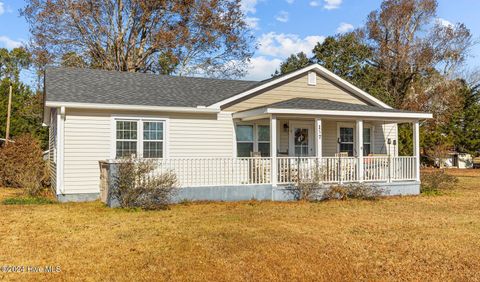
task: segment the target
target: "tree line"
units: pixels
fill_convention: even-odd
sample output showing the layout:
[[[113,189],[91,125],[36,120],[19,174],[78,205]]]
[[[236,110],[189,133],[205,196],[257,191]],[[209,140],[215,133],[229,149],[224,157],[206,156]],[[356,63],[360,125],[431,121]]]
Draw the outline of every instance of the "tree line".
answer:
[[[238,78],[246,74],[248,63],[256,48],[254,39],[241,6],[241,0],[191,1],[97,0],[64,1],[60,0],[27,0],[21,14],[29,24],[31,40],[27,47],[10,50],[0,49],[0,92],[5,94],[10,83],[14,85],[12,136],[25,132],[31,132],[46,144],[46,130],[40,126],[42,109],[42,73],[47,65],[53,65],[173,75],[193,75]],[[475,42],[469,29],[462,23],[450,24],[437,20],[437,0],[384,0],[379,8],[368,15],[364,26],[352,32],[328,37],[313,48],[312,56],[302,53],[293,54],[283,62],[273,76],[284,74],[314,63],[318,63],[395,108],[433,113],[435,118],[421,123],[421,136],[423,153],[433,158],[450,150],[475,153],[480,150],[480,105],[480,85],[461,71]],[[34,91],[19,80],[19,71],[31,68],[38,71],[38,90]],[[401,154],[411,154],[411,130],[408,125],[400,126],[399,142]],[[6,95],[0,95],[0,108],[2,113],[6,112]],[[0,116],[0,134],[4,134],[5,116]]]
[[[280,68],[272,76],[282,75],[314,63],[318,63],[394,108],[433,113],[434,119],[422,122],[421,143],[423,154],[433,159],[442,155],[451,150],[476,154],[480,151],[480,99],[480,86],[475,79],[470,80],[461,72],[470,50],[475,43],[468,28],[463,23],[447,24],[438,20],[436,14],[438,3],[434,0],[384,0],[379,9],[370,13],[364,26],[352,32],[328,37],[313,48],[311,57],[302,52],[293,54],[280,64]],[[412,146],[412,137],[410,125],[402,125],[399,132],[400,154],[411,154]]]

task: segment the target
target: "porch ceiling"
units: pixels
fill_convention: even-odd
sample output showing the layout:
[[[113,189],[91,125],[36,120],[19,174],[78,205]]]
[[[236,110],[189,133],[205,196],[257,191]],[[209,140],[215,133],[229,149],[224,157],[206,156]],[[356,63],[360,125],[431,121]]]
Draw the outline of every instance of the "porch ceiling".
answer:
[[[321,99],[294,98],[292,99],[267,105],[260,107],[235,113],[233,117],[238,119],[247,120],[263,118],[267,117],[273,114],[280,115],[311,116],[319,116],[349,118],[356,119],[360,117],[366,120],[390,120],[398,122],[406,122],[415,120],[432,118],[432,114],[385,108],[374,106],[347,103]]]

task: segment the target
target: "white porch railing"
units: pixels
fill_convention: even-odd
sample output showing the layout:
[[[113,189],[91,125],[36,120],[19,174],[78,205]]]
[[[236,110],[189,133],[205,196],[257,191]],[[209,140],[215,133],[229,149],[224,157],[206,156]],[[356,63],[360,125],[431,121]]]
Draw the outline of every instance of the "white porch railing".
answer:
[[[180,186],[184,187],[205,186],[243,185],[246,184],[271,184],[271,158],[260,158],[256,157],[254,158],[178,158],[160,159],[156,160],[157,167],[153,173],[161,173],[170,171],[176,174]]]
[[[277,175],[272,177],[272,158],[173,158],[155,160],[156,169],[151,174],[159,174],[167,172],[172,172],[176,174],[180,187],[213,186],[261,184],[272,184],[272,179],[276,179],[277,184],[287,184],[294,183],[301,179],[311,179],[315,177],[325,183],[340,183],[357,182],[362,180],[368,182],[384,182],[416,180],[416,157],[378,157],[363,157],[363,171],[359,172],[359,158],[353,157],[324,157],[320,158],[312,157],[277,157]]]

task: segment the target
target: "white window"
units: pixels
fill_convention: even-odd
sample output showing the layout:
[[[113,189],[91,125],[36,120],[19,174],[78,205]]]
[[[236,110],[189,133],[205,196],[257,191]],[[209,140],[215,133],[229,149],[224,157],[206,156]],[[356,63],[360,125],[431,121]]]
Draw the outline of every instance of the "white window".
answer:
[[[138,136],[137,132],[138,130],[137,125],[137,121],[117,120],[116,123],[116,158],[130,157],[134,157],[138,156],[137,153],[137,142]]]
[[[115,142],[115,158],[133,157],[144,158],[164,158],[165,140],[165,121],[153,120],[144,120],[140,119],[136,120],[124,119],[116,119],[115,122],[116,137]]]
[[[236,125],[237,157],[251,157],[251,152],[259,152],[262,157],[270,157],[270,125],[264,125],[248,124],[246,125],[242,124],[240,125]]]
[[[144,121],[143,124],[143,158],[163,158],[163,139],[164,123],[157,121]]]

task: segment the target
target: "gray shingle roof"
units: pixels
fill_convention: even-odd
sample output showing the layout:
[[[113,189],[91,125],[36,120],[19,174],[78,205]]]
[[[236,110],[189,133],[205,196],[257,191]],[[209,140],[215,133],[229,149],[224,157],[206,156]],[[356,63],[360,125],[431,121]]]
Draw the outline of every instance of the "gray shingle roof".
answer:
[[[410,113],[418,113],[416,112],[407,111],[401,110],[384,108],[375,106],[356,104],[340,102],[323,99],[296,98],[267,105],[260,107],[261,108],[289,109],[323,110],[348,111],[378,112],[387,112]]]
[[[85,103],[116,104],[159,106],[188,107],[207,106],[227,98],[251,88],[260,83],[256,81],[231,80],[172,76],[148,74],[86,69],[55,67],[51,67],[46,69],[45,82],[46,101]]]

